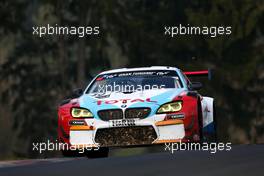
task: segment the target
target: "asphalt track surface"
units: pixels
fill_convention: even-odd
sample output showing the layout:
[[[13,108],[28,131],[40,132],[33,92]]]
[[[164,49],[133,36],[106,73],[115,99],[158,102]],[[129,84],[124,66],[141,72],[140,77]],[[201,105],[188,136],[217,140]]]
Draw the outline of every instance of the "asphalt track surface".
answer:
[[[257,175],[262,176],[264,175],[264,145],[243,145],[239,146],[234,146],[231,151],[222,151],[215,154],[210,154],[210,152],[204,151],[179,151],[173,154],[168,152],[156,153],[124,157],[113,157],[98,159],[76,158],[78,159],[70,158],[44,159],[42,160],[28,160],[26,164],[15,165],[9,164],[9,165],[4,162],[0,163],[0,176],[14,176],[12,175],[27,176],[32,175],[36,176],[59,175],[67,176],[90,175],[109,175],[107,176],[116,175],[130,176],[140,175],[144,176],[167,175],[172,175],[219,176],[242,176],[246,175],[253,176]]]

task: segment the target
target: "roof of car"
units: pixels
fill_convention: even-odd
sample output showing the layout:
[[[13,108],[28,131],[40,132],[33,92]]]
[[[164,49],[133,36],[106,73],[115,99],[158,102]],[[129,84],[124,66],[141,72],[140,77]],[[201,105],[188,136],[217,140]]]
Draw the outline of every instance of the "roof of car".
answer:
[[[130,68],[126,68],[114,69],[102,72],[99,74],[104,74],[115,73],[122,72],[137,71],[143,71],[158,70],[177,70],[177,68],[176,67],[162,66],[152,66],[150,67],[146,67]]]

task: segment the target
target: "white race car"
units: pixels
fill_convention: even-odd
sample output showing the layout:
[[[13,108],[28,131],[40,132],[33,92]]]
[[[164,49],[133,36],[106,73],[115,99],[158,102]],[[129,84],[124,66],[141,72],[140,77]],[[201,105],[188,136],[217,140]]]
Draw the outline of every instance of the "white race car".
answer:
[[[152,66],[154,67],[132,68],[126,68],[118,69],[102,72],[94,78],[84,91],[79,90],[75,91],[73,99],[64,100],[59,107],[58,112],[58,131],[59,141],[70,146],[77,146],[78,149],[92,146],[93,150],[86,152],[88,156],[95,157],[105,157],[108,155],[109,147],[123,147],[169,143],[180,142],[198,142],[208,138],[215,138],[216,134],[214,116],[214,98],[201,96],[197,91],[203,86],[198,82],[192,82],[186,77],[198,75],[208,75],[209,71],[183,72],[179,68],[171,67],[164,67]],[[64,155],[74,155],[76,151],[68,150],[63,150]]]

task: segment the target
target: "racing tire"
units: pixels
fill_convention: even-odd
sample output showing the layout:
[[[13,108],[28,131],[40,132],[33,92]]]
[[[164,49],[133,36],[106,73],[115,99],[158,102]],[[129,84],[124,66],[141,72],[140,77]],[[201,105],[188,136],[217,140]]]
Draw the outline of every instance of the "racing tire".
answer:
[[[65,157],[81,157],[85,156],[84,153],[77,152],[79,151],[77,150],[61,150],[62,155]]]
[[[102,147],[97,150],[93,150],[95,149],[87,151],[85,153],[88,158],[103,158],[108,157],[109,152],[109,148],[107,147]]]
[[[213,104],[213,120],[214,128],[214,132],[211,136],[211,138],[210,142],[218,142],[217,131],[217,120],[215,104]]]
[[[217,125],[216,114],[216,110],[214,102],[213,104],[213,132],[208,134],[203,134],[204,136],[204,142],[211,143],[216,143],[218,142],[217,135]]]

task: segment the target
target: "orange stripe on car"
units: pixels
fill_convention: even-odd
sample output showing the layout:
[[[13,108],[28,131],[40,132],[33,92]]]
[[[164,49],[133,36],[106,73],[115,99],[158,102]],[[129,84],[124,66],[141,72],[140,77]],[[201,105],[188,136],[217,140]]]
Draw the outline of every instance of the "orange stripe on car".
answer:
[[[163,126],[170,125],[183,124],[183,120],[177,119],[171,119],[173,120],[168,120],[160,121],[155,123],[156,126]]]
[[[98,147],[100,146],[96,144],[78,144],[74,145],[71,145],[71,147],[73,147],[77,149],[89,148],[93,148]]]
[[[157,144],[168,143],[172,143],[183,142],[183,140],[181,139],[172,139],[168,140],[158,140],[153,142],[153,144]]]
[[[91,126],[75,125],[77,126],[72,126],[71,125],[70,130],[75,131],[88,130],[93,130],[96,128],[92,126]]]

